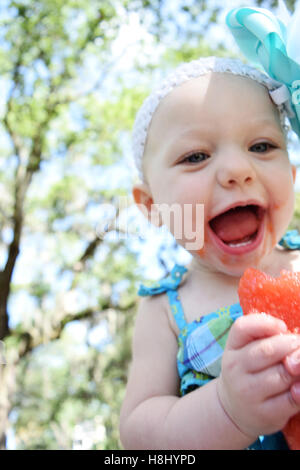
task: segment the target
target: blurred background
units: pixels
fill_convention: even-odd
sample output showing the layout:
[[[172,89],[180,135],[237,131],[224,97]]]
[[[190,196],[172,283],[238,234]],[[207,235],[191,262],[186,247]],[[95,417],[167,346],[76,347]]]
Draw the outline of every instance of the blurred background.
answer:
[[[190,261],[190,255],[165,231],[152,228],[133,205],[131,187],[138,179],[132,163],[130,140],[135,113],[150,90],[172,68],[181,62],[208,55],[239,57],[244,61],[224,23],[226,14],[231,8],[246,5],[266,6],[276,12],[278,2],[203,0],[0,0],[0,149],[0,332],[6,363],[0,366],[0,449],[121,449],[118,430],[119,412],[123,397],[130,360],[132,331],[138,302],[137,291],[139,283],[154,280],[166,275],[176,262],[184,264]],[[299,147],[295,135],[290,135],[291,158],[298,164]],[[300,227],[300,200],[297,194],[297,209],[291,227]],[[295,1],[286,1],[287,7],[293,12]]]

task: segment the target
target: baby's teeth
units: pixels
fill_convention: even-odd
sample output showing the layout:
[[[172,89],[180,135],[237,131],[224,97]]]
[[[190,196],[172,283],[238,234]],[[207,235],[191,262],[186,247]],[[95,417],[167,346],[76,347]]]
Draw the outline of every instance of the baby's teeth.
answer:
[[[234,244],[236,243],[229,243],[228,245],[231,247],[239,247],[244,246],[250,243],[251,243],[252,240],[251,239],[249,240],[244,242],[238,243]]]

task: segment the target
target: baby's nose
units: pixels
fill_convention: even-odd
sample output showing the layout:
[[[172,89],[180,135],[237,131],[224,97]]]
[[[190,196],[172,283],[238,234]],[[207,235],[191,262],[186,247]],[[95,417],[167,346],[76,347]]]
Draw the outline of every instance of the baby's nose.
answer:
[[[238,158],[233,158],[228,161],[223,163],[219,168],[217,172],[217,178],[220,184],[225,187],[232,187],[236,185],[241,186],[250,184],[254,181],[255,177],[255,170],[246,158],[236,157]]]

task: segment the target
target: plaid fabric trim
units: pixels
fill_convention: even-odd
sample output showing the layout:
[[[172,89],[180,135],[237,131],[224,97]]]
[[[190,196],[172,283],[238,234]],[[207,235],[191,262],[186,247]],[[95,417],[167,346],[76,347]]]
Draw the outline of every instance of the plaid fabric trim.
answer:
[[[198,326],[186,339],[183,352],[183,364],[192,370],[206,374],[212,377],[218,377],[220,374],[222,357],[225,347],[229,331],[235,319],[227,313],[217,318],[212,319],[204,324]]]

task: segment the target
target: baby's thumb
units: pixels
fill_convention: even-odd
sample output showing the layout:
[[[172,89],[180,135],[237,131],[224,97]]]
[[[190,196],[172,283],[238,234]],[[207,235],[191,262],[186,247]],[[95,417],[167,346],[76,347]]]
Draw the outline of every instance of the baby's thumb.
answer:
[[[226,347],[232,349],[239,349],[245,346],[252,341],[268,337],[282,333],[287,333],[288,329],[285,323],[281,320],[265,313],[255,313],[240,317],[234,322],[229,333]]]

